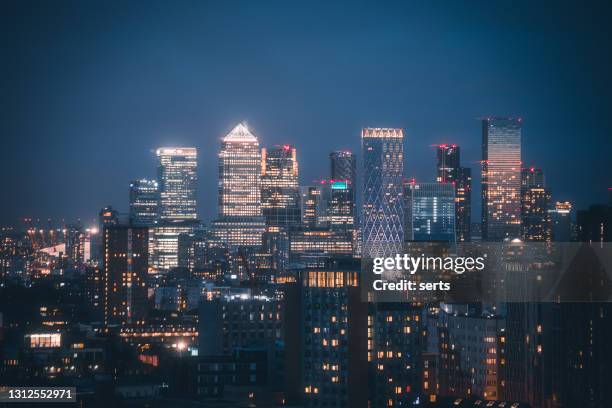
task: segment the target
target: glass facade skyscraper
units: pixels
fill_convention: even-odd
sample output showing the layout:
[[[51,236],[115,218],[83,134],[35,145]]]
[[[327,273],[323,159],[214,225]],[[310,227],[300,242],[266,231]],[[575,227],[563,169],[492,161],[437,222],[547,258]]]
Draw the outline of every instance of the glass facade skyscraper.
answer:
[[[328,208],[328,216],[331,228],[342,229],[354,229],[355,225],[356,189],[356,166],[355,157],[353,153],[349,151],[335,151],[330,154],[330,163],[331,167],[330,176],[330,188]]]
[[[436,241],[455,242],[455,193],[453,184],[447,183],[417,183],[413,181],[405,184],[404,194],[405,204],[405,236],[407,241]]]
[[[440,183],[452,183],[455,187],[455,224],[456,240],[462,242],[471,240],[471,194],[472,184],[471,169],[466,167],[461,167],[460,154],[460,147],[455,144],[441,144],[437,146],[437,175],[436,180]]]
[[[552,241],[552,228],[551,215],[549,211],[551,204],[551,194],[545,187],[544,178],[544,174],[541,169],[530,167],[522,170],[521,177],[521,217],[522,239],[526,241]]]
[[[274,146],[270,149],[262,148],[261,169],[261,200],[262,212],[266,220],[267,225],[281,227],[289,229],[299,227],[301,223],[300,204],[300,194],[298,180],[298,165],[295,147],[288,145]]]
[[[481,163],[482,171],[481,175],[482,213],[482,240],[487,241],[500,241],[507,238],[511,239],[520,237],[521,217],[521,148],[522,118],[503,118],[493,117],[482,120],[482,159]]]
[[[219,156],[219,219],[213,222],[212,234],[226,244],[233,247],[244,246],[260,246],[265,228],[265,221],[262,216],[261,205],[261,182],[262,158],[258,140],[244,124],[240,123],[222,139],[222,144]]]
[[[159,160],[158,173],[159,202],[158,211],[158,222],[155,228],[154,238],[151,243],[152,263],[157,271],[167,271],[178,266],[178,238],[181,233],[191,233],[197,223],[196,200],[196,186],[197,152],[196,148],[176,147],[157,148],[157,155]]]
[[[196,206],[196,187],[197,177],[196,173],[197,163],[197,148],[169,147],[157,149],[157,156],[159,161],[158,170],[159,198],[159,219],[172,221],[183,220],[195,220],[197,217]]]
[[[158,208],[159,194],[157,181],[145,179],[134,180],[130,183],[129,206],[129,212],[130,224],[133,226],[143,226],[152,227],[156,224],[158,215]]]
[[[262,162],[258,140],[242,122],[222,139],[222,146],[219,155],[219,212],[221,217],[228,216],[244,217],[261,216],[261,179],[260,175]]]
[[[361,138],[363,175],[362,202],[363,207],[361,220],[362,228],[362,257],[372,257],[391,256],[401,252],[404,239],[403,221],[404,221],[402,195],[403,161],[403,129],[383,128],[363,128]]]

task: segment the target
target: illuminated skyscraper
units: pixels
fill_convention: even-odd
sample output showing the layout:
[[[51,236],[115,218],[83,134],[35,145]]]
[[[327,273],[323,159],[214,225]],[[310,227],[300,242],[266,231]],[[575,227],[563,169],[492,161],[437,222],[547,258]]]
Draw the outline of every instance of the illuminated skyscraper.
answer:
[[[159,271],[167,271],[178,266],[178,236],[183,233],[191,233],[197,224],[196,201],[196,186],[197,152],[196,148],[171,147],[157,149],[157,155],[159,160],[158,171],[159,202],[158,209],[158,222],[155,228],[155,236],[151,243],[153,260],[152,264]]]
[[[482,189],[482,240],[487,241],[500,241],[506,238],[520,238],[521,212],[521,134],[522,118],[485,118],[482,123],[482,173],[481,177]]]
[[[121,324],[142,322],[146,316],[147,306],[147,296],[146,277],[148,265],[148,227],[131,227],[119,225],[106,225],[103,230],[103,289],[104,321],[105,325]]]
[[[300,216],[300,195],[298,181],[298,165],[295,147],[288,145],[274,147],[270,149],[262,148],[261,169],[261,201],[262,211],[268,226],[277,226],[289,229],[298,227],[301,223]]]
[[[356,170],[355,157],[353,153],[349,151],[335,151],[330,154],[330,161],[331,167],[328,206],[328,216],[331,228],[336,229],[345,229],[352,230],[355,228],[356,186]]]
[[[159,197],[159,218],[161,221],[194,220],[197,218],[196,207],[196,186],[197,178],[196,174],[197,162],[197,148],[169,147],[167,148],[159,148],[156,153],[159,160],[158,171]]]
[[[437,146],[437,176],[436,181],[442,183],[451,183],[457,180],[457,170],[460,166],[460,148],[456,145],[441,144]]]
[[[301,216],[303,225],[305,229],[310,229],[315,228],[320,225],[320,221],[325,217],[326,213],[327,203],[324,197],[322,185],[315,185],[311,186],[304,186],[300,187],[301,199]]]
[[[405,239],[411,241],[436,241],[455,242],[455,193],[453,184],[447,183],[417,183],[412,181],[405,184],[404,195],[405,203]]]
[[[554,209],[548,210],[551,217],[552,229],[552,240],[558,242],[570,242],[572,239],[572,204],[568,201],[563,202],[556,202]]]
[[[330,175],[332,180],[345,180],[349,182],[349,184],[354,185],[356,178],[356,168],[355,157],[353,153],[349,151],[335,151],[330,154],[330,158],[331,170]]]
[[[521,195],[522,239],[526,241],[552,241],[552,230],[551,215],[549,211],[551,204],[551,193],[545,188],[544,179],[544,175],[541,169],[532,168],[523,169],[521,173]]]
[[[153,227],[156,223],[158,215],[158,203],[159,199],[158,190],[158,184],[156,180],[141,179],[130,182],[130,199],[129,203],[130,219],[131,226],[142,226]]]
[[[363,257],[372,257],[391,256],[401,252],[404,239],[403,223],[404,221],[402,195],[403,159],[403,129],[379,128],[363,128],[361,138],[362,145],[363,187],[363,211],[361,219],[363,244],[362,249]]]
[[[455,187],[455,204],[456,240],[462,242],[471,240],[471,191],[472,185],[471,168],[460,167],[460,148],[456,145],[441,144],[437,146],[437,175],[436,180],[440,183],[453,183]]]
[[[260,246],[265,228],[265,222],[261,210],[261,182],[262,158],[258,140],[242,122],[224,137],[219,155],[219,219],[213,222],[213,234],[229,246]]]

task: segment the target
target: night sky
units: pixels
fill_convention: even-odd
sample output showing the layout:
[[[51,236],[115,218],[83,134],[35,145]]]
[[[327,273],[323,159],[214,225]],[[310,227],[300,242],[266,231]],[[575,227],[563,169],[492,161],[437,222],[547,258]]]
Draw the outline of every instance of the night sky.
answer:
[[[24,216],[91,222],[104,204],[127,212],[129,179],[156,176],[155,147],[169,145],[196,146],[199,150],[199,214],[207,222],[217,214],[217,154],[221,136],[244,119],[264,146],[285,143],[297,145],[301,185],[329,174],[328,154],[334,149],[347,148],[359,152],[360,127],[405,127],[406,176],[433,182],[435,167],[433,143],[458,143],[462,148],[462,159],[477,175],[481,136],[479,117],[494,115],[523,116],[523,163],[543,167],[554,200],[572,200],[580,207],[607,200],[607,189],[612,183],[610,167],[612,140],[612,53],[610,48],[612,7],[603,3],[467,2],[320,2],[218,1],[36,2],[3,0],[0,4],[0,130],[1,224],[16,224]],[[479,213],[479,187],[473,195],[474,216]]]

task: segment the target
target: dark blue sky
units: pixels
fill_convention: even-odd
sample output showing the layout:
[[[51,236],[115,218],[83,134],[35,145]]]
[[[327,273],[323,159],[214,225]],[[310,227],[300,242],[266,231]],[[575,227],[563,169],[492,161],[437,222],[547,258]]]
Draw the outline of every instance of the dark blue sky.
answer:
[[[610,40],[611,7],[602,3],[544,3],[497,1],[473,2],[350,2],[270,2],[266,1],[170,2],[53,2],[3,1],[0,6],[0,125],[1,223],[13,223],[22,216],[92,220],[101,206],[110,204],[126,212],[129,179],[156,176],[155,147],[165,145],[196,146],[199,150],[199,206],[201,218],[207,221],[216,215],[217,154],[220,137],[238,122],[245,119],[264,145],[291,143],[297,145],[302,184],[328,174],[328,152],[339,147],[358,151],[361,126],[405,127],[406,175],[433,181],[435,153],[429,144],[450,141],[462,145],[463,161],[478,173],[481,134],[477,118],[487,115],[521,115],[524,119],[523,158],[526,165],[542,166],[554,199],[570,199],[581,207],[605,200],[610,180],[612,59]],[[475,189],[474,206],[479,208],[479,189]]]

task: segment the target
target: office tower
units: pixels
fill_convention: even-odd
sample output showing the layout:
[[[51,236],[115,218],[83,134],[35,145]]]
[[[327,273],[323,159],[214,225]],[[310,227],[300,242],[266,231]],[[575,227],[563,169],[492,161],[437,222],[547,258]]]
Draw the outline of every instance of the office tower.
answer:
[[[551,216],[549,212],[551,201],[551,193],[545,188],[544,181],[544,175],[541,169],[532,168],[523,169],[521,173],[521,219],[522,239],[526,241],[532,241],[549,242],[552,238],[552,233]]]
[[[300,194],[298,182],[298,165],[295,147],[287,145],[273,147],[269,149],[263,148],[261,152],[261,204],[262,212],[268,226],[274,226],[289,229],[299,227],[301,223],[300,206]]]
[[[554,209],[548,210],[551,217],[552,229],[552,240],[558,242],[570,242],[572,239],[572,204],[568,201],[561,202],[557,201]]]
[[[361,138],[363,175],[362,202],[363,207],[361,220],[362,246],[362,256],[366,258],[371,257],[391,256],[401,252],[404,239],[403,222],[404,222],[402,197],[403,157],[403,129],[379,128],[363,128]]]
[[[106,225],[103,230],[103,240],[104,322],[106,326],[141,322],[145,319],[147,310],[147,293],[146,278],[148,267],[148,227],[132,227],[120,225]]]
[[[456,181],[457,177],[457,170],[460,166],[460,148],[456,145],[441,144],[437,146],[437,174],[436,181],[442,183],[452,183]]]
[[[579,210],[577,213],[577,229],[578,241],[583,242],[612,242],[612,206],[600,204],[598,205],[591,205],[588,210]]]
[[[303,228],[308,229],[315,228],[321,225],[327,213],[327,201],[325,198],[323,187],[322,185],[316,185],[312,186],[306,186],[300,187],[301,197],[301,213]]]
[[[457,171],[457,178],[455,182],[455,208],[456,230],[456,237],[458,242],[467,242],[471,241],[472,228],[471,227],[471,197],[472,183],[471,168],[459,167]]]
[[[455,188],[453,184],[445,183],[419,183],[412,180],[405,184],[404,193],[405,207],[404,211],[405,219],[405,237],[407,241],[436,241],[455,242]]]
[[[330,162],[331,168],[330,175],[331,179],[347,181],[351,184],[354,185],[356,181],[356,163],[354,154],[349,151],[336,151],[331,153],[330,154]]]
[[[213,234],[219,239],[231,247],[253,247],[260,246],[262,242],[262,236],[265,230],[265,220],[262,216],[261,207],[261,153],[258,140],[242,122],[224,137],[219,155],[219,219],[213,222]]]
[[[219,159],[219,213],[220,217],[228,216],[233,217],[261,217],[261,181],[260,177],[262,162],[258,140],[242,122],[223,138]]]
[[[458,242],[471,241],[471,193],[472,185],[471,168],[461,167],[460,156],[460,147],[455,144],[441,144],[437,146],[436,154],[437,156],[437,173],[436,180],[440,183],[452,183],[455,187],[455,222],[456,238]]]
[[[159,161],[158,170],[159,200],[159,220],[163,221],[167,220],[173,222],[180,220],[194,220],[198,217],[196,212],[197,152],[196,148],[171,147],[159,148],[156,153]]]
[[[99,231],[102,231],[104,227],[111,225],[118,225],[119,221],[119,213],[112,206],[108,206],[101,209],[99,213]]]
[[[197,152],[196,148],[172,147],[158,148],[156,152],[159,161],[158,170],[158,192],[159,190],[158,219],[152,244],[153,266],[160,272],[167,271],[178,266],[178,236],[183,233],[190,233],[198,225],[196,212]]]
[[[335,151],[330,154],[330,164],[331,169],[330,174],[331,186],[329,207],[330,227],[337,228],[354,229],[355,225],[356,191],[356,163],[354,154],[349,151]]]
[[[361,295],[358,286],[359,264],[351,268],[341,268],[321,270],[307,270],[301,276],[301,297],[300,354],[302,361],[302,394],[304,407],[368,407],[367,312],[367,303],[361,301]]]
[[[135,226],[142,226],[153,227],[156,223],[158,216],[158,203],[159,199],[158,190],[158,184],[156,180],[142,179],[130,181],[129,208],[130,225]]]
[[[290,233],[290,249],[289,253],[290,261],[295,264],[300,264],[310,268],[323,267],[329,263],[332,259],[337,259],[341,257],[348,258],[352,258],[354,250],[353,245],[353,234],[349,231],[345,231],[325,229],[312,229],[308,230],[297,230]]]
[[[499,241],[507,239],[520,238],[521,212],[520,190],[521,186],[521,136],[522,118],[505,118],[493,117],[482,120],[482,173],[481,177],[482,205],[482,241]]]

